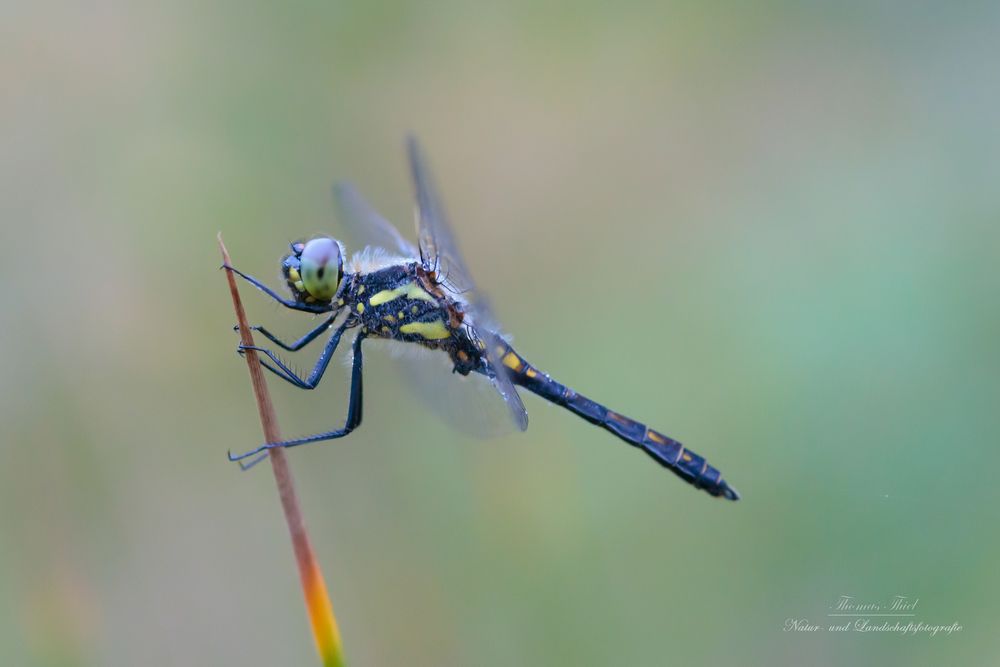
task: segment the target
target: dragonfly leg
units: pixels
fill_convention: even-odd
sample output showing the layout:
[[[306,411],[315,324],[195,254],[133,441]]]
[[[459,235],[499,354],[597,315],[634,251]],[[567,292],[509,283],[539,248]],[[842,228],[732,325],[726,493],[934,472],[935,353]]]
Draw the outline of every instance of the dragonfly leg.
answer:
[[[310,343],[327,329],[332,323],[335,316],[331,316],[325,320],[318,326],[293,343],[286,343],[270,332],[264,326],[250,326],[251,330],[256,331],[280,347],[288,351],[298,351]],[[239,325],[234,325],[234,331],[239,331]]]
[[[362,418],[363,406],[362,343],[365,335],[359,333],[356,337],[353,344],[353,359],[351,385],[347,417],[344,426],[339,429],[301,438],[274,443],[267,443],[247,452],[238,455],[228,454],[229,461],[239,461],[256,455],[267,450],[277,448],[286,448],[341,438],[347,435],[360,425]],[[260,456],[244,467],[249,468],[259,462]]]
[[[314,367],[307,378],[302,378],[277,357],[273,351],[257,346],[238,346],[238,353],[243,354],[246,350],[251,349],[267,356],[274,364],[273,366],[263,359],[260,360],[261,365],[279,377],[301,389],[312,390],[317,386],[325,373],[344,332],[350,324],[350,320],[345,320],[333,333],[325,346]],[[314,331],[308,335],[319,335]]]
[[[231,265],[224,264],[219,268],[224,268],[238,275],[259,290],[287,308],[304,312],[319,313],[329,312],[333,307],[328,304],[306,304],[290,299],[284,298],[255,278],[242,272]]]
[[[263,359],[258,359],[260,365],[283,380],[299,388],[306,389],[311,389],[300,376],[277,357],[272,351],[255,346],[245,347],[242,344],[237,347],[237,353],[241,356],[245,355],[246,350],[250,349],[267,356],[274,362],[275,366]]]
[[[247,471],[254,467],[268,457],[268,453],[265,451],[252,460],[246,463],[242,461],[237,461],[240,467],[241,471]]]

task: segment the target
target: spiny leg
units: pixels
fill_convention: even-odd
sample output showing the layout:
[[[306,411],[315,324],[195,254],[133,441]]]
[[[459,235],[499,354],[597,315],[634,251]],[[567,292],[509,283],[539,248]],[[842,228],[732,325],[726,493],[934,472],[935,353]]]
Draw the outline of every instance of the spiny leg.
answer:
[[[242,272],[231,265],[223,264],[221,268],[224,268],[236,274],[273,299],[289,309],[314,313],[324,313],[332,310],[332,306],[328,304],[306,304],[290,299],[284,298],[255,278]]]
[[[277,448],[286,448],[344,437],[361,424],[363,408],[362,343],[365,337],[363,333],[359,333],[354,340],[351,386],[347,417],[344,426],[339,429],[302,438],[273,443],[267,443],[247,452],[235,456],[230,452],[228,456],[230,461],[239,461],[256,455],[267,450]],[[259,460],[255,460],[246,467],[251,467]]]
[[[314,367],[307,378],[302,378],[277,357],[272,350],[255,346],[238,345],[238,350],[242,355],[246,350],[251,349],[267,356],[277,367],[273,366],[260,358],[261,365],[282,379],[301,389],[312,390],[317,386],[325,373],[345,330],[354,324],[349,317],[334,331],[319,357]]]
[[[281,379],[301,389],[311,389],[299,375],[278,358],[273,352],[264,348],[253,346],[244,346],[240,344],[237,349],[239,355],[244,356],[247,350],[253,350],[261,354],[267,355],[278,366],[276,367],[265,360],[258,358],[260,365]]]
[[[318,326],[306,334],[298,340],[290,344],[286,343],[270,332],[264,326],[250,326],[251,330],[256,331],[283,349],[294,352],[300,350],[310,343],[327,329],[332,323],[336,316],[331,316],[325,320]],[[234,325],[234,331],[239,331],[239,325]]]

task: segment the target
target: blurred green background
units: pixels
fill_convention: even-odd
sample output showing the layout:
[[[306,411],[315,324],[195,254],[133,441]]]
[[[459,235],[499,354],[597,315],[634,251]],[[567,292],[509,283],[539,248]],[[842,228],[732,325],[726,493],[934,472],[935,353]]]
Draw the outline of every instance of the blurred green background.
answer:
[[[274,283],[287,241],[318,232],[339,234],[328,191],[335,178],[351,178],[384,214],[410,234],[411,200],[401,140],[412,129],[424,143],[471,266],[523,355],[567,384],[680,439],[714,463],[745,496],[739,504],[711,500],[601,431],[528,395],[529,432],[492,441],[469,441],[428,412],[375,346],[367,355],[365,424],[346,441],[296,450],[291,458],[352,665],[995,664],[1000,661],[996,518],[1000,372],[996,266],[1000,240],[1000,10],[995,3],[665,3],[467,4],[196,2],[71,4],[12,2],[0,7],[0,335],[4,353],[0,389],[0,663],[7,665],[307,665],[316,663],[287,534],[268,468],[241,475],[224,456],[258,444],[260,432],[244,365],[234,353],[233,317],[214,236],[221,229],[238,266]],[[880,602],[898,594],[919,598],[918,621],[964,625],[951,637],[783,632],[789,617],[822,624],[839,595]],[[313,395],[272,382],[284,433],[305,435],[341,422],[347,372],[338,366]],[[251,318],[290,337],[310,322],[243,290]]]

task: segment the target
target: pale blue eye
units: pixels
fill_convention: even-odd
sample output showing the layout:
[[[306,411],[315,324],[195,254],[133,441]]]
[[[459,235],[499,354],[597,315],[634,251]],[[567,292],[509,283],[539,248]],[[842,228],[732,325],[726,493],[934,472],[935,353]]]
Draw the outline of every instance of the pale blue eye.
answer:
[[[339,244],[331,238],[321,237],[309,241],[305,244],[300,257],[300,273],[303,285],[306,291],[317,300],[327,301],[335,297],[342,275],[342,256]]]

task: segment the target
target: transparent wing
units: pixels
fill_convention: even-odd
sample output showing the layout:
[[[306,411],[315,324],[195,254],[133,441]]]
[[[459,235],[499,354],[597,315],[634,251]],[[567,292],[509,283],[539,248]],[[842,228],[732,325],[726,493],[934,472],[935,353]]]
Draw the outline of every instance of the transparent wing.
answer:
[[[498,354],[499,328],[487,303],[478,292],[460,253],[421,150],[415,138],[411,136],[407,141],[407,152],[417,200],[417,234],[421,259],[428,270],[432,270],[445,287],[461,295],[468,304],[467,310],[476,335],[482,340],[490,367],[492,384],[507,406],[509,416],[521,431],[527,428],[527,412]]]
[[[444,353],[414,345],[401,343],[395,344],[390,343],[394,367],[423,407],[463,435],[484,439],[490,439],[509,434],[515,431],[515,425],[510,418],[506,404],[498,398],[494,385],[490,379],[478,373],[470,373],[467,377],[454,373],[452,360]]]
[[[491,378],[494,387],[504,400],[507,405],[509,415],[518,429],[522,431],[526,430],[528,423],[528,417],[526,409],[500,358],[498,352],[500,336],[490,331],[477,330],[478,334],[482,337],[487,349],[487,357],[494,374]]]
[[[474,373],[465,378],[452,372],[453,365],[447,355],[413,345],[388,342],[387,346],[395,358],[394,366],[426,408],[465,435],[483,438],[492,438],[504,435],[514,430],[505,406],[498,400],[491,381],[484,376]],[[396,227],[377,212],[350,182],[339,182],[332,187],[339,218],[348,233],[347,241],[356,249],[372,246],[415,259],[420,256],[416,247],[402,236]]]
[[[471,301],[476,295],[475,285],[459,251],[427,165],[419,145],[413,136],[407,138],[407,152],[417,200],[417,235],[421,259],[427,268],[435,271],[438,279],[444,281],[455,291],[462,292],[466,299]]]
[[[405,239],[395,226],[377,213],[352,184],[347,182],[338,182],[333,187],[333,195],[339,213],[339,217],[350,236],[349,241],[358,251],[367,246],[380,247],[392,253],[398,253],[405,257],[418,258],[418,249],[409,241]]]

